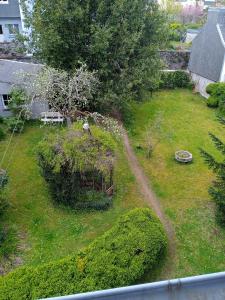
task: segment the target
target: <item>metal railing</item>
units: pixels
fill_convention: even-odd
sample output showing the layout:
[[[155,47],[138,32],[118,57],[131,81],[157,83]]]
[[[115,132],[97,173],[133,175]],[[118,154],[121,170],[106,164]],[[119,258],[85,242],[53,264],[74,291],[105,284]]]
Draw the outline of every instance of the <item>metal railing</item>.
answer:
[[[170,300],[225,300],[225,272],[199,276],[198,276],[152,283],[133,286],[119,288],[102,291],[93,292],[62,297],[52,298],[48,298],[48,300],[91,300],[95,299],[104,300]]]

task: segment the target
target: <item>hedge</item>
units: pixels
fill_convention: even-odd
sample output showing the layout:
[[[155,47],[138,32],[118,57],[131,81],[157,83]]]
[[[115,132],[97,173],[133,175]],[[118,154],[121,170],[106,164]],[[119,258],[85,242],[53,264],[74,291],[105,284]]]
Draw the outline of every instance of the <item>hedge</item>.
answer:
[[[193,84],[191,81],[190,75],[187,72],[178,70],[180,71],[162,72],[161,77],[160,89],[161,88],[171,89],[178,88],[193,88]]]
[[[214,96],[210,96],[207,100],[206,102],[208,107],[213,108],[217,108],[219,106],[219,102],[218,98]]]
[[[206,88],[206,92],[210,95],[209,99],[207,101],[207,105],[210,107],[219,107],[219,110],[223,113],[225,113],[225,83],[217,82],[219,83],[213,83],[209,84]],[[211,106],[212,102],[216,105],[213,106],[212,104]]]
[[[97,238],[91,245],[73,256],[54,262],[37,267],[23,267],[12,272],[0,279],[0,300],[25,300],[72,294],[83,292],[126,286],[134,283],[143,276],[145,272],[153,269],[163,257],[166,251],[167,241],[164,230],[159,220],[152,214],[150,210],[145,208],[132,210],[121,218],[114,226],[101,237]]]

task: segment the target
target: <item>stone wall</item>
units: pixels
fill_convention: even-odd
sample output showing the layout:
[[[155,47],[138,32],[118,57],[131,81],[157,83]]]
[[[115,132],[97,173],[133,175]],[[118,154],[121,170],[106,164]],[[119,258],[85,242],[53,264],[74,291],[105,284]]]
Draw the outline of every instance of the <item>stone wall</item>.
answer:
[[[190,57],[190,51],[186,50],[187,51],[166,50],[162,50],[161,52],[160,50],[160,56],[161,58],[165,64],[165,65],[164,69],[177,70],[186,70],[188,67],[188,65]]]

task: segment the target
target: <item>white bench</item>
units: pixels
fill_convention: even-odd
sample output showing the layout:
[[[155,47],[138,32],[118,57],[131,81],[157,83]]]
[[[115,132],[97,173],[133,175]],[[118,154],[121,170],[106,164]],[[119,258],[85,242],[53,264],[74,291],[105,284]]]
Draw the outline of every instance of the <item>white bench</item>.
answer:
[[[41,120],[45,125],[49,123],[63,123],[64,119],[64,117],[58,112],[42,112],[41,115]]]

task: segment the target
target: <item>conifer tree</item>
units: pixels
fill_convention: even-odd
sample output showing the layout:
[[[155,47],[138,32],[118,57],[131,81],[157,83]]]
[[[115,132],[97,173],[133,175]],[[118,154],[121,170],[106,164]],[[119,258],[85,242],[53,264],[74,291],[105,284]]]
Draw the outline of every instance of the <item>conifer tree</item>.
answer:
[[[208,165],[214,172],[216,175],[216,179],[212,184],[209,189],[209,193],[215,202],[217,209],[217,218],[219,222],[221,225],[225,225],[225,143],[213,134],[209,133],[210,136],[217,149],[221,152],[224,157],[222,161],[218,161],[210,154],[204,150],[201,149],[201,154]],[[220,122],[224,125],[225,125],[225,119],[223,118],[219,118]]]

